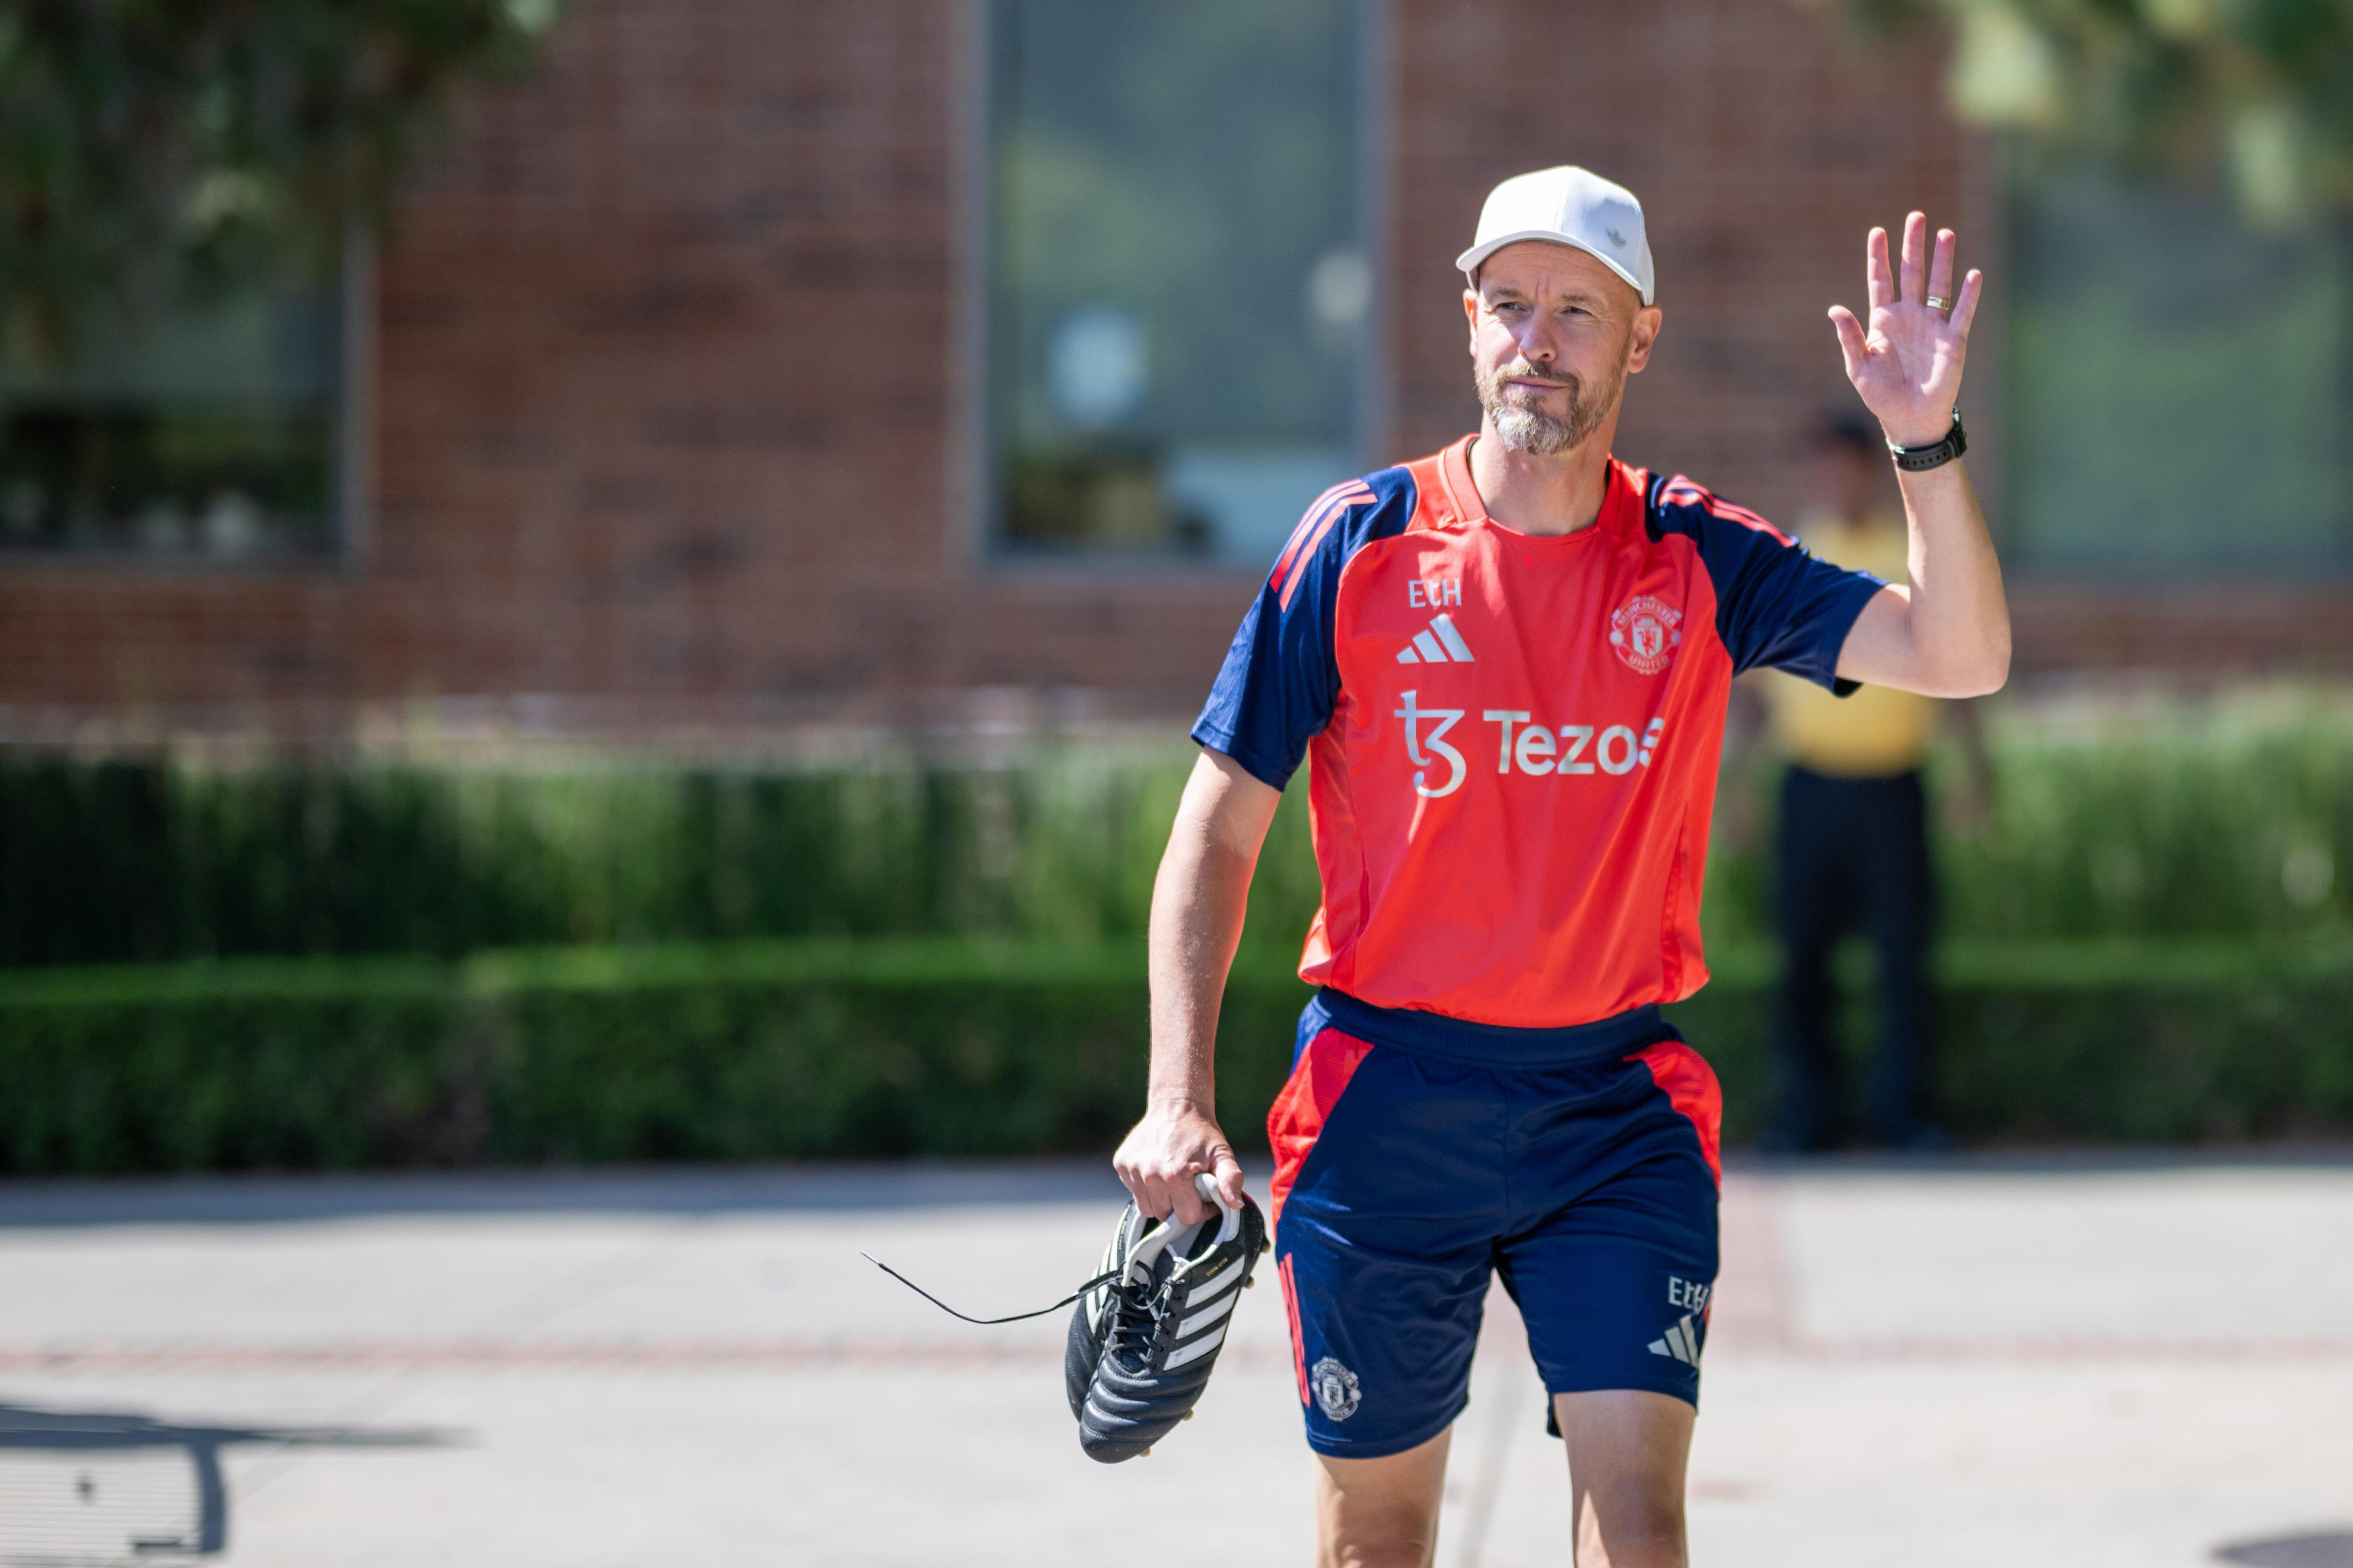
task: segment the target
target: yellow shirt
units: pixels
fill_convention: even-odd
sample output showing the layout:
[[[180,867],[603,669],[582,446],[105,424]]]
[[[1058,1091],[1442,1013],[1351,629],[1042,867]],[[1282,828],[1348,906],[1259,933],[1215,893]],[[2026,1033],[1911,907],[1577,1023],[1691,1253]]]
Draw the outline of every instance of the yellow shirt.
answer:
[[[1812,772],[1841,777],[1888,777],[1921,766],[1936,730],[1936,707],[1933,700],[1892,689],[1867,685],[1842,700],[1810,681],[1770,670],[1762,677],[1762,690],[1778,748],[1790,763]],[[1802,542],[1816,555],[1847,568],[1871,572],[1895,584],[1907,582],[1908,537],[1901,519],[1876,518],[1869,528],[1855,528],[1825,515],[1812,519],[1801,531]]]

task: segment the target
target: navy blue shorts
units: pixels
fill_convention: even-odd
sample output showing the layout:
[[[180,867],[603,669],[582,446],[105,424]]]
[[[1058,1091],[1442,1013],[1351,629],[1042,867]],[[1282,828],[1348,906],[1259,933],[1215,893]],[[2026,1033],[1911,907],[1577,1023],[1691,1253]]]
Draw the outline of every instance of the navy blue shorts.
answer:
[[[1568,1030],[1504,1029],[1371,1005],[1327,989],[1302,1015],[1293,1072],[1270,1115],[1275,1247],[1311,1447],[1335,1458],[1376,1458],[1406,1450],[1442,1432],[1462,1410],[1491,1271],[1498,1271],[1524,1316],[1535,1361],[1549,1392],[1645,1389],[1695,1402],[1709,1300],[1716,1275],[1720,1092],[1711,1068],[1651,1007]]]

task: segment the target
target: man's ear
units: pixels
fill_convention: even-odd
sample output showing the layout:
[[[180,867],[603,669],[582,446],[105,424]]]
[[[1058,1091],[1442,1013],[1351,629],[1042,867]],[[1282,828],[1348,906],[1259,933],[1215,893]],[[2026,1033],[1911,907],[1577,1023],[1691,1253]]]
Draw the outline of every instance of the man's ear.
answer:
[[[1645,306],[1637,312],[1629,337],[1626,369],[1628,374],[1639,374],[1646,365],[1662,324],[1662,310],[1657,306]]]
[[[1462,294],[1463,306],[1472,343],[1472,351],[1475,355],[1477,323],[1480,305],[1479,297],[1474,289],[1466,287]]]

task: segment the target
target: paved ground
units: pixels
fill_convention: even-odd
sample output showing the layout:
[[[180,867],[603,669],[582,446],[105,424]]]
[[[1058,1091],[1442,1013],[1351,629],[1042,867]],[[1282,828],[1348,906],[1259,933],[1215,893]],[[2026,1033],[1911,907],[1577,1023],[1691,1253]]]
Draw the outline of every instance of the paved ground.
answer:
[[[1091,1268],[1117,1199],[1105,1175],[1075,1167],[983,1168],[0,1186],[0,1563],[131,1561],[130,1540],[182,1537],[203,1512],[197,1458],[218,1456],[227,1563],[252,1568],[375,1564],[1046,1564],[1093,1561],[1150,1520],[1188,1533],[1158,1561],[1286,1566],[1307,1562],[1306,1469],[1277,1292],[1251,1296],[1199,1418],[1148,1460],[1102,1469],[1079,1456],[1059,1390],[1059,1321],[983,1330],[948,1321],[858,1259],[864,1247],[925,1280],[958,1280],[970,1310],[1012,1310],[1053,1298]],[[2353,1159],[2304,1162],[1749,1167],[1726,1187],[1726,1259],[1692,1485],[1695,1556],[1702,1564],[2159,1567],[2212,1562],[2219,1547],[2260,1568],[2353,1563]],[[1509,1307],[1497,1298],[1458,1443],[1440,1564],[1565,1564],[1564,1470]]]

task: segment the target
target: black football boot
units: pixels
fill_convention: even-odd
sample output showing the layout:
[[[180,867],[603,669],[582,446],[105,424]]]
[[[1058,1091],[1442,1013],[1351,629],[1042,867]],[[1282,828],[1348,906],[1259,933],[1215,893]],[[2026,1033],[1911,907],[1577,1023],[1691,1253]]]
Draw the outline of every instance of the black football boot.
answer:
[[[1204,1177],[1200,1184],[1213,1209],[1209,1218],[1192,1226],[1142,1218],[1132,1203],[1119,1222],[1101,1272],[1110,1276],[1078,1303],[1066,1349],[1066,1389],[1078,1419],[1082,1450],[1099,1462],[1114,1463],[1144,1453],[1190,1414],[1204,1389],[1229,1327],[1231,1310],[1268,1244],[1263,1217],[1247,1195],[1239,1209],[1227,1210],[1214,1201],[1213,1185]]]

